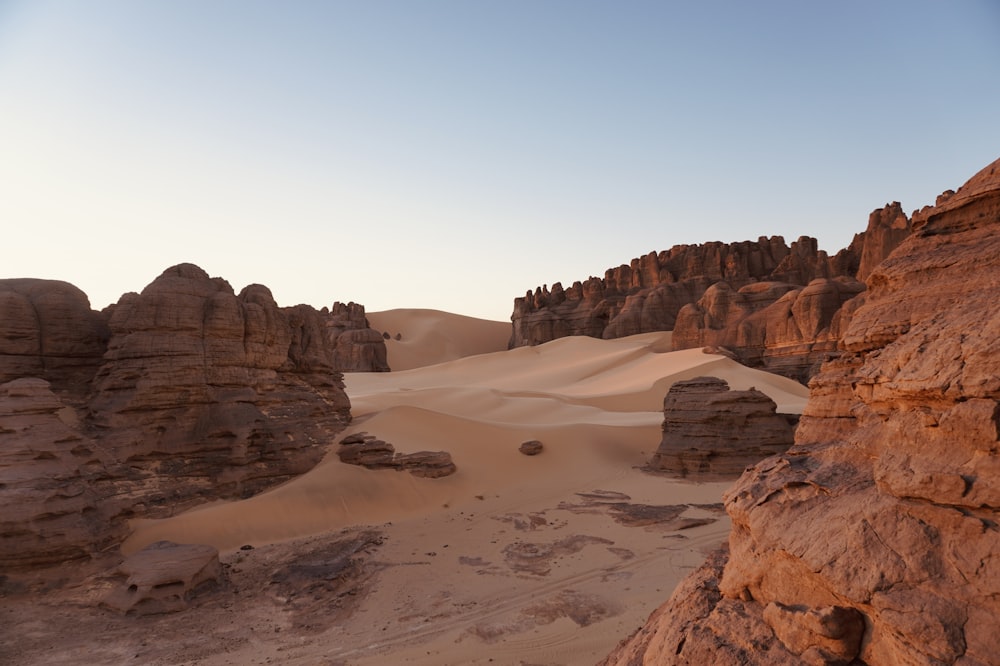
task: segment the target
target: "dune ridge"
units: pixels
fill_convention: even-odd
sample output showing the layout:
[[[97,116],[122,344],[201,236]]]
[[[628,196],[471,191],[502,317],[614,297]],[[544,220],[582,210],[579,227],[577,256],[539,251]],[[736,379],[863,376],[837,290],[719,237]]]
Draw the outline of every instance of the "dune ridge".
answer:
[[[407,370],[479,354],[505,350],[511,334],[511,326],[509,322],[487,320],[430,309],[408,308],[368,313],[367,319],[370,326],[382,332],[385,338],[389,366],[393,370]]]

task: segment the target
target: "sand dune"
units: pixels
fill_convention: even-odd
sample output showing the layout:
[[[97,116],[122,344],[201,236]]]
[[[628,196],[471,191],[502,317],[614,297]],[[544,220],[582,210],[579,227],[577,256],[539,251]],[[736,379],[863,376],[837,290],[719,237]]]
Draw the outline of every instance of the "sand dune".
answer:
[[[376,327],[401,330],[412,363],[455,354],[455,359],[398,372],[346,375],[355,421],[343,435],[364,430],[394,444],[398,451],[447,450],[459,469],[446,478],[426,479],[395,471],[372,471],[340,463],[333,453],[311,472],[276,489],[244,501],[209,506],[165,520],[139,522],[125,549],[130,551],[160,538],[213,544],[227,550],[364,524],[381,526],[388,538],[377,555],[385,564],[374,591],[354,617],[290,651],[271,653],[274,643],[254,644],[228,657],[259,664],[269,654],[287,663],[313,663],[321,655],[335,663],[366,664],[395,663],[592,663],[640,623],[689,569],[726,536],[729,521],[716,509],[703,508],[718,502],[727,483],[696,484],[648,474],[638,470],[659,443],[662,399],[671,382],[707,373],[726,378],[734,388],[756,387],[773,397],[784,412],[801,412],[808,392],[799,384],[696,350],[666,353],[670,334],[647,334],[613,341],[569,337],[537,347],[482,353],[497,341],[491,327],[429,311],[394,311]],[[679,508],[683,521],[628,525],[615,517],[632,506],[696,505]],[[532,458],[518,453],[519,444],[531,438],[544,442],[544,452]],[[462,329],[469,338],[442,343]]]
[[[386,341],[389,366],[393,370],[405,370],[444,362],[473,355],[505,350],[511,335],[511,322],[485,320],[428,309],[396,309],[370,313],[367,317],[371,327],[389,335]]]

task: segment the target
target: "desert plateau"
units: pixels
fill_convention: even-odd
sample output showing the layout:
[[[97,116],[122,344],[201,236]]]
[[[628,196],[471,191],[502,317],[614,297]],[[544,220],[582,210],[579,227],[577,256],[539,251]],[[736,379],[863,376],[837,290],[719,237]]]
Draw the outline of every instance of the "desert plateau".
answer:
[[[516,298],[510,324],[423,308],[368,312],[358,303],[281,307],[262,284],[240,289],[192,264],[179,264],[99,313],[80,290],[65,282],[27,278],[0,279],[0,661],[5,664],[359,664],[871,664],[996,664],[1000,589],[1000,173],[1000,159],[909,217],[894,203],[875,211],[849,247],[830,257],[808,237],[680,246],[647,255],[569,287],[544,285]]]

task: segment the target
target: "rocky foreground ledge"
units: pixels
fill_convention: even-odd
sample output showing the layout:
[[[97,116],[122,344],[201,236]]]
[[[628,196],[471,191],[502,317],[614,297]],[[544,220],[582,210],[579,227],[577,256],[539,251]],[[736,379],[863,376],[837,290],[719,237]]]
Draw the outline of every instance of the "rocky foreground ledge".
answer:
[[[811,396],[789,453],[769,458],[747,471],[726,495],[726,509],[733,521],[728,552],[719,552],[678,587],[671,599],[602,663],[607,665],[660,664],[996,664],[1000,643],[1000,353],[1000,159],[913,217],[913,233],[869,276],[864,296],[852,301],[839,358],[824,365],[811,384]]]

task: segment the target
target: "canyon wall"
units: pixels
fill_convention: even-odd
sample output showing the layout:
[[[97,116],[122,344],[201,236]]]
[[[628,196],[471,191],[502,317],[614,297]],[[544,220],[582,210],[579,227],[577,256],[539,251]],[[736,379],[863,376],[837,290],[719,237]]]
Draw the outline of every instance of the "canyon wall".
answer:
[[[897,201],[871,213],[867,230],[856,235],[850,246],[831,257],[817,247],[817,240],[803,236],[788,246],[782,237],[762,237],[755,241],[674,246],[670,251],[652,253],[605,272],[604,278],[592,277],[565,290],[560,283],[539,287],[514,301],[510,347],[534,345],[569,335],[614,338],[646,332],[672,330],[675,350],[703,346],[726,346],[741,362],[805,381],[823,361],[831,357],[841,333],[837,312],[843,303],[865,290],[861,279],[910,232],[910,223]]]
[[[811,395],[790,450],[750,468],[725,495],[726,509],[734,522],[727,546],[679,586],[669,601],[607,659],[605,664],[777,663],[840,664],[995,664],[1000,645],[996,619],[1000,613],[1000,306],[1000,159],[954,192],[945,192],[934,205],[914,214],[911,235],[867,276],[868,292],[852,301],[843,316],[842,355],[826,364],[811,383]]]
[[[86,296],[68,283],[30,279],[0,280],[0,506],[9,507],[0,518],[0,565],[36,566],[92,555],[114,545],[124,535],[126,518],[164,516],[211,499],[244,497],[308,471],[350,420],[350,404],[342,382],[341,370],[387,370],[383,337],[366,326],[363,307],[352,303],[318,311],[306,305],[280,309],[266,286],[250,285],[237,294],[225,280],[213,278],[196,266],[185,263],[168,269],[140,293],[129,293],[103,312],[91,312]]]

